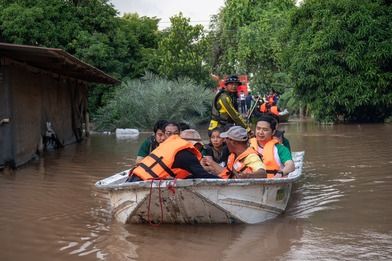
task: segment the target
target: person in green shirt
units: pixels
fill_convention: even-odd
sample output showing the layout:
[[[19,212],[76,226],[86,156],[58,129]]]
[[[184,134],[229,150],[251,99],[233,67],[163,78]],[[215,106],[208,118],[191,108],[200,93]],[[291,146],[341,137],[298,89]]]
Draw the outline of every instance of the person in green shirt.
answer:
[[[156,148],[161,143],[165,140],[165,135],[164,131],[165,131],[164,127],[169,122],[166,120],[158,120],[155,124],[153,130],[154,133],[144,141],[141,145],[137,154],[136,161],[136,163],[138,163],[145,157],[150,154],[150,152]]]
[[[255,133],[255,138],[251,139],[251,145],[259,154],[264,156],[263,150],[265,145],[271,141],[276,131],[277,122],[272,116],[264,115],[259,117],[256,124]],[[273,156],[275,163],[279,165],[280,168],[275,176],[278,177],[287,175],[296,169],[290,152],[288,148],[282,144],[278,143],[274,145]],[[270,166],[266,163],[267,174]]]

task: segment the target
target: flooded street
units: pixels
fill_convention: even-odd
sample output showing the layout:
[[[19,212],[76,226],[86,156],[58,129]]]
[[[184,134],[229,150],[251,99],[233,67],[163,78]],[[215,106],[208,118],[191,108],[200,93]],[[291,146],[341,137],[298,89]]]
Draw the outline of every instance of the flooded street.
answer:
[[[392,151],[392,125],[374,124],[324,126],[309,122],[290,122],[280,127],[285,130],[293,151],[306,150],[303,178],[296,184],[286,213],[278,218],[259,225],[163,225],[156,227],[145,225],[122,225],[112,219],[107,195],[94,187],[94,182],[131,166],[139,146],[148,134],[143,134],[136,140],[118,140],[113,136],[94,135],[81,144],[71,145],[61,150],[46,153],[45,157],[20,168],[13,172],[0,172],[0,260],[244,260],[392,260]],[[203,137],[208,138],[205,131]]]

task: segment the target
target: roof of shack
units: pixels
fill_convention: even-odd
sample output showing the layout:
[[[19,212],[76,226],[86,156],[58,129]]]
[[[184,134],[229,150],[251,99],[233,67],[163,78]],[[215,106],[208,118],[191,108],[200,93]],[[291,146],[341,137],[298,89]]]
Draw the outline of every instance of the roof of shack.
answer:
[[[31,66],[58,74],[89,82],[92,82],[106,84],[117,84],[119,81],[93,66],[82,61],[61,49],[40,47],[25,45],[19,45],[0,42],[0,56],[4,56],[22,63],[25,63]]]

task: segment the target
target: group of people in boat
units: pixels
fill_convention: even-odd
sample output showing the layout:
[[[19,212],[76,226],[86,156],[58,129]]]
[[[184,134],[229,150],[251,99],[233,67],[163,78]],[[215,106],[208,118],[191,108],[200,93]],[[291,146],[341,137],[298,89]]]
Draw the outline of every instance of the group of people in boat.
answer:
[[[290,145],[287,139],[283,136],[283,132],[278,130],[278,119],[272,115],[264,114],[257,119],[255,128],[253,130],[239,112],[236,103],[236,90],[240,82],[237,76],[231,76],[225,80],[225,88],[218,92],[213,101],[211,122],[208,129],[209,143],[205,145],[199,133],[185,124],[162,120],[155,122],[153,135],[143,142],[138,152],[135,165],[129,172],[129,182],[146,180],[161,179],[209,178],[220,179],[243,178],[281,178],[296,170],[292,159]]]

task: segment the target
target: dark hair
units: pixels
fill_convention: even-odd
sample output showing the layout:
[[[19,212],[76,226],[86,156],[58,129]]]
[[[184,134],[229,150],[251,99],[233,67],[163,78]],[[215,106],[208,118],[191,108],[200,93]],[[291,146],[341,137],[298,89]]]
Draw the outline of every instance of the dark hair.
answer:
[[[274,136],[278,138],[284,139],[284,135],[285,131],[283,130],[276,130]]]
[[[276,128],[276,126],[278,122],[275,118],[269,115],[263,115],[258,118],[257,117],[257,122],[264,121],[269,123],[272,130],[273,132]]]
[[[180,125],[176,122],[172,121],[168,121],[163,127],[163,130],[165,130],[165,128],[169,125],[173,125],[177,127],[179,132],[181,130]]]
[[[154,125],[153,130],[155,134],[158,130],[160,130],[164,131],[164,129],[165,125],[169,122],[166,120],[158,120]]]
[[[224,132],[224,131],[223,127],[217,127],[213,129],[208,132],[208,136],[211,138],[212,133],[215,131],[219,131],[220,133]]]
[[[178,124],[180,128],[180,131],[187,130],[185,129],[190,129],[190,128],[189,124],[188,124],[184,122],[181,122]]]

